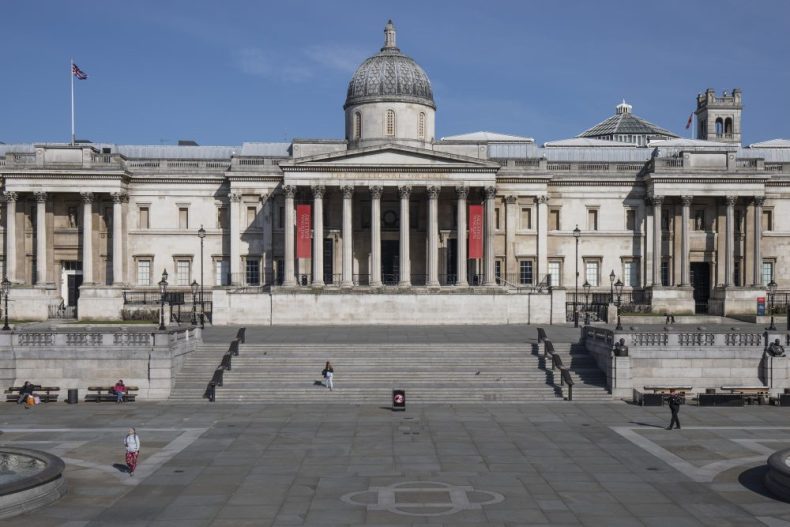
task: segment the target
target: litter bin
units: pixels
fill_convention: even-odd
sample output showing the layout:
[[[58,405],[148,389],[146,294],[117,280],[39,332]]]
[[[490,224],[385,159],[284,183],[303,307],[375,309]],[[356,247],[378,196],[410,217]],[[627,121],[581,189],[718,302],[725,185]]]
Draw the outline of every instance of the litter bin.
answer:
[[[405,394],[405,390],[397,389],[392,391],[392,411],[405,411],[406,401]]]
[[[67,403],[70,404],[77,404],[78,402],[78,389],[74,388],[75,389],[68,389],[67,399]]]

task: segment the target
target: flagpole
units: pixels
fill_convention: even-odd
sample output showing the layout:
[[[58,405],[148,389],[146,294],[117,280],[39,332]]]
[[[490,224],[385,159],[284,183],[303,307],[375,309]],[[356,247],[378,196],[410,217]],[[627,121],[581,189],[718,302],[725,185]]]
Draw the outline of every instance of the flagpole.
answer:
[[[74,90],[73,57],[71,60],[71,65],[69,70],[69,74],[71,82],[71,145],[74,146],[75,144],[75,127],[74,104]]]

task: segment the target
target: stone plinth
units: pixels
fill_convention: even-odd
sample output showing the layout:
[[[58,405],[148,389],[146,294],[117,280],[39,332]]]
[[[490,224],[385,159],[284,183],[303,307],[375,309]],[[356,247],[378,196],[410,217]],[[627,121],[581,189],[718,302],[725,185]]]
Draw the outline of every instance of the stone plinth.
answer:
[[[695,311],[695,304],[693,296],[693,289],[689,287],[652,287],[647,290],[653,313],[658,313],[678,315],[692,315]]]
[[[58,303],[56,296],[57,293],[54,287],[13,286],[10,290],[8,301],[9,318],[13,320],[47,320],[49,316],[49,304]]]
[[[112,320],[121,320],[121,312],[123,308],[123,289],[118,287],[87,285],[80,286],[80,295],[78,301],[77,315],[79,320],[99,320],[103,321]]]
[[[766,290],[762,288],[722,287],[718,287],[714,289],[713,294],[709,302],[709,309],[710,313],[730,317],[757,316],[757,301],[758,297],[762,297],[766,298],[766,311],[768,308],[767,302],[768,300]]]

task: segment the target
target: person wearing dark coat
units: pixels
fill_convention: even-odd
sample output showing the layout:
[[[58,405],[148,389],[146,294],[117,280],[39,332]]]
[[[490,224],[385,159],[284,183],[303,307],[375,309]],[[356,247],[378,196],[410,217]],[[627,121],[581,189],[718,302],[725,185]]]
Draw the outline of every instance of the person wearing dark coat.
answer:
[[[17,404],[26,404],[26,407],[30,407],[27,404],[27,398],[33,394],[34,390],[34,385],[28,381],[25,382],[20,390],[18,399]]]
[[[672,430],[674,424],[676,429],[681,428],[678,416],[679,408],[680,410],[681,399],[680,395],[675,392],[675,390],[670,390],[670,394],[668,398],[668,403],[671,413],[671,420],[667,430]]]

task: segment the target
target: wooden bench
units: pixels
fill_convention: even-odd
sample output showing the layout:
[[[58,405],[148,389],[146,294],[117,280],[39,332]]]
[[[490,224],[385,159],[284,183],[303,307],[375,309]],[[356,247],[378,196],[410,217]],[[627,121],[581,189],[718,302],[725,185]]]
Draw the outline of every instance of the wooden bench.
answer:
[[[114,390],[114,386],[88,386],[88,393],[85,397],[85,402],[115,402],[117,397],[113,390]],[[136,398],[136,392],[140,389],[135,386],[126,386],[126,392],[124,395],[124,402],[134,402]]]
[[[57,402],[59,395],[60,387],[52,387],[37,385],[33,385],[33,395],[39,397],[42,403],[47,402]],[[6,399],[7,402],[18,402],[19,394],[23,387],[21,386],[17,386],[13,387],[9,387],[4,393],[7,394]]]
[[[769,395],[769,391],[768,387],[762,386],[723,386],[719,389],[735,394],[741,394],[747,404],[762,404],[768,402]]]

